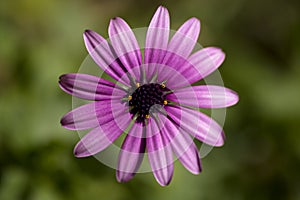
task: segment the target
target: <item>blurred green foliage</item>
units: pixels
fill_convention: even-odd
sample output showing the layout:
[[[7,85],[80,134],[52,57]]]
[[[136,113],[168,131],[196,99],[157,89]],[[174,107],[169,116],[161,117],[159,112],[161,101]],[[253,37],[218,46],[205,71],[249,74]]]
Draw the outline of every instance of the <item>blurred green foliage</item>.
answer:
[[[228,199],[232,200],[255,199],[300,199],[300,54],[300,2],[296,0],[213,0],[209,1],[197,0],[160,1],[156,0],[90,0],[86,1],[32,0],[1,0],[0,5],[0,193],[0,200],[11,200],[26,199],[30,200],[91,199],[155,199],[159,200],[172,199]],[[225,129],[227,140],[224,147],[214,149],[203,161],[203,172],[197,176],[190,174],[176,161],[175,173],[170,186],[162,188],[158,185],[151,174],[139,174],[130,182],[123,184],[116,183],[114,170],[103,165],[93,158],[77,159],[72,156],[72,149],[78,139],[76,132],[67,131],[60,127],[59,121],[61,116],[71,109],[71,97],[60,90],[57,84],[59,75],[76,71],[87,54],[83,43],[82,34],[85,29],[92,29],[107,37],[107,30],[109,19],[115,16],[124,17],[132,27],[146,27],[159,4],[165,5],[170,11],[172,29],[176,29],[188,18],[194,16],[201,20],[202,29],[199,42],[204,46],[213,45],[221,47],[227,54],[226,61],[220,69],[226,86],[235,89],[241,97],[238,105],[228,109]]]

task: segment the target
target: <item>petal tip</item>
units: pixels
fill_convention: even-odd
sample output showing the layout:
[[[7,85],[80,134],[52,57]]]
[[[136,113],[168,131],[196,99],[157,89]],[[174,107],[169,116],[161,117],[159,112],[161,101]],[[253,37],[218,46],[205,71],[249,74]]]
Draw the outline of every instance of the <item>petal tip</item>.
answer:
[[[130,173],[122,172],[118,170],[117,170],[116,174],[116,178],[119,183],[127,182],[133,178],[134,174]]]
[[[195,166],[192,168],[188,169],[192,174],[197,175],[201,173],[202,169],[200,163],[198,164],[200,165]]]
[[[61,126],[67,129],[70,129],[69,125],[68,127],[69,123],[70,123],[68,118],[70,117],[68,116],[67,114],[63,116],[60,121]]]
[[[222,131],[220,135],[221,137],[218,138],[215,144],[211,145],[215,147],[220,147],[224,145],[225,143],[225,139],[226,139],[224,131]]]
[[[155,176],[156,180],[159,184],[160,185],[164,187],[169,185],[172,179],[172,176],[164,178],[165,177],[159,177]]]
[[[88,34],[94,31],[91,31],[93,30],[88,29],[86,29],[83,34]]]
[[[164,6],[160,5],[162,6],[159,6],[156,12],[157,13],[163,13],[164,15],[168,15],[169,14],[168,9]]]
[[[80,142],[74,147],[73,151],[73,155],[78,158],[85,157],[82,153],[83,152],[79,151],[79,148],[81,147],[79,147],[81,143]]]
[[[160,9],[168,10],[167,9],[165,6],[161,5],[157,8]]]
[[[87,39],[88,37],[92,37],[93,34],[95,34],[97,33],[89,29],[86,29],[83,34],[84,39]]]
[[[232,90],[227,88],[226,91],[227,89],[228,94],[226,99],[227,105],[226,107],[228,107],[236,105],[239,101],[239,97],[238,93]]]
[[[188,20],[192,21],[190,22],[196,25],[194,26],[199,26],[199,29],[201,24],[199,19],[195,17],[193,17]]]
[[[60,75],[58,79],[60,80],[64,79],[65,76],[66,78],[66,74],[61,74],[63,75]]]
[[[82,141],[79,141],[76,145],[73,150],[73,154],[76,158],[80,158],[87,157],[94,155],[96,153],[93,153],[89,152],[87,148],[85,146]]]
[[[122,18],[118,17],[114,17],[110,19],[110,25],[113,24],[117,22],[124,21]]]

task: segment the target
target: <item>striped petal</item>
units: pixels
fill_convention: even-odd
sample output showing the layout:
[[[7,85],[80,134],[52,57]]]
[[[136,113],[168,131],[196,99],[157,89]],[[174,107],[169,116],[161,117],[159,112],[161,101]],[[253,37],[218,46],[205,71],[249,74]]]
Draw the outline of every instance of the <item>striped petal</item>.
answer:
[[[59,77],[59,84],[62,90],[66,91],[65,92],[82,99],[99,101],[103,100],[107,100],[115,98],[121,99],[125,94],[125,91],[119,87],[115,85],[115,84],[101,78],[85,74],[66,74]]]
[[[197,42],[200,31],[200,22],[197,18],[192,18],[188,20],[180,27],[172,38],[168,46],[168,51],[180,56],[184,58],[188,57],[192,51],[194,47]],[[171,57],[167,57],[166,60],[171,59]],[[165,62],[168,63],[170,62]]]
[[[111,108],[107,107],[108,101],[103,101],[101,102],[95,102],[87,104],[84,105],[77,108],[76,108],[63,116],[61,120],[61,125],[65,128],[71,130],[81,130],[93,128],[99,126],[99,120],[98,122],[99,113],[103,113],[105,117],[107,113],[111,112]],[[108,119],[109,122],[112,119]]]
[[[237,93],[227,88],[221,87],[222,86],[207,85],[203,85],[199,86],[195,86],[188,88],[184,88],[176,90],[171,94],[167,98],[178,103],[181,105],[190,106],[197,108],[223,108],[228,107],[234,105],[238,102],[239,98]]]
[[[216,70],[223,62],[225,58],[225,54],[221,49],[213,47],[208,47],[203,49],[202,49],[197,52],[193,54],[187,59],[185,59],[175,55],[173,55],[174,59],[173,58],[174,62],[173,62],[168,65],[178,66],[177,70],[186,80],[185,82],[181,82],[177,81],[176,77],[168,74],[163,75],[164,77],[173,88],[180,88],[185,86],[189,85],[206,77]]]
[[[225,54],[221,49],[214,47],[209,47],[202,49],[192,55],[188,58],[188,65],[183,66],[183,73],[185,77],[187,77],[190,83],[193,83],[206,77],[216,70],[223,62],[225,58]]]
[[[124,131],[128,126],[130,122],[130,118],[123,113],[119,114],[121,115],[116,115],[115,118],[110,121],[106,123],[100,124],[100,126],[92,130],[83,137],[77,144],[74,149],[74,155],[77,157],[85,157],[93,155],[103,150],[115,141]],[[115,122],[118,121],[118,123]]]
[[[134,123],[133,127],[131,128],[124,141],[122,145],[119,157],[116,176],[118,181],[121,182],[126,182],[133,178],[133,177],[138,170],[142,162],[144,156],[146,143],[145,132],[140,124]]]
[[[118,58],[118,57],[115,53],[111,51],[111,47],[107,41],[101,36],[95,32],[90,30],[86,30],[84,33],[84,41],[87,49],[90,55],[98,66],[108,74],[116,80],[126,85],[127,85],[131,84],[127,76],[125,76],[126,72],[126,70],[123,65],[119,62],[117,62]]]
[[[221,126],[216,122],[212,119],[206,115],[198,111],[189,109],[184,107],[172,106],[173,107],[168,106],[165,110],[169,113],[168,114],[174,121],[176,123],[184,130],[192,136],[201,141],[212,146],[222,146],[224,143],[225,136]]]
[[[123,115],[130,120],[131,117],[128,111],[126,111],[127,107],[126,107],[118,100],[107,100],[96,102],[89,103],[79,107],[71,111],[62,117],[61,122],[62,126],[67,129],[74,130],[81,130],[93,128],[100,126],[110,121],[114,120],[119,127],[119,122],[116,118]]]
[[[157,63],[162,63],[167,49],[169,37],[170,25],[170,19],[169,14],[167,9],[162,6],[160,6],[157,10],[152,19],[148,28],[147,33],[145,44],[145,51],[144,49],[145,55],[145,64],[147,64],[147,77],[148,81],[152,78],[157,71],[157,69],[161,66],[157,66]]]
[[[141,65],[142,61],[142,58],[139,46],[134,34],[128,24],[122,19],[117,17],[118,18],[115,18],[110,21],[109,30],[109,36],[114,50],[119,59],[122,63],[128,72],[133,74],[138,81],[140,78],[140,71],[138,70],[133,70],[133,68],[137,68]]]
[[[199,174],[201,171],[201,164],[197,148],[192,139],[187,133],[187,132],[178,125],[172,118],[159,114],[159,119],[163,119],[164,123],[161,124],[161,133],[162,135],[166,135],[168,140],[168,143],[170,143],[175,154],[185,168],[194,174]]]
[[[172,178],[173,172],[173,163],[172,148],[166,137],[163,133],[159,132],[157,125],[153,119],[148,126],[146,130],[147,136],[147,144],[148,156],[149,160],[154,176],[160,185],[165,186],[169,184]]]
[[[187,60],[186,60],[192,51],[197,41],[200,30],[200,22],[197,18],[192,18],[187,21],[180,27],[172,38],[169,44],[168,45],[167,51],[161,64],[162,66],[163,67],[159,67],[158,71],[159,77],[160,75],[159,80],[167,80],[172,84],[170,81],[173,76],[174,80],[175,78],[174,74],[170,73],[166,73],[165,67],[166,68],[172,68],[180,73],[181,73],[182,69],[181,70],[182,66],[186,65]],[[178,84],[178,81],[175,81],[175,84]],[[172,70],[167,70],[170,71]]]
[[[161,63],[164,55],[161,53],[165,52],[160,50],[166,50],[168,45],[169,31],[170,27],[170,23],[169,14],[167,9],[161,6],[157,9],[157,10],[152,19],[148,28],[147,33],[145,45],[145,63]]]

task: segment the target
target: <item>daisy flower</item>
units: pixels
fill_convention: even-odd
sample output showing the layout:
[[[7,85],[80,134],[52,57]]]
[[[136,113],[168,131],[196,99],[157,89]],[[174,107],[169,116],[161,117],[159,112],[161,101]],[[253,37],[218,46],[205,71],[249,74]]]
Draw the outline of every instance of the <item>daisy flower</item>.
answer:
[[[147,156],[155,178],[161,186],[169,185],[173,175],[174,154],[184,167],[192,173],[197,175],[202,170],[198,150],[193,141],[194,138],[212,146],[222,146],[224,142],[224,134],[221,126],[210,117],[200,111],[200,108],[223,108],[231,106],[238,102],[238,95],[230,89],[214,85],[190,85],[208,76],[220,66],[224,60],[225,56],[221,49],[214,47],[207,47],[192,53],[200,32],[200,21],[195,18],[188,19],[176,32],[171,38],[170,33],[170,20],[168,10],[164,7],[160,6],[154,15],[147,30],[144,50],[140,48],[134,33],[127,23],[122,18],[113,18],[109,25],[109,42],[94,31],[88,30],[84,31],[84,42],[90,55],[98,66],[116,81],[110,81],[92,75],[75,73],[62,75],[59,79],[59,85],[65,92],[79,98],[92,101],[71,111],[62,117],[61,122],[62,126],[71,130],[90,130],[74,147],[74,155],[79,158],[94,155],[108,147],[120,136],[124,134],[125,138],[120,148],[116,175],[118,182],[125,182],[131,179],[137,172],[145,156]]]

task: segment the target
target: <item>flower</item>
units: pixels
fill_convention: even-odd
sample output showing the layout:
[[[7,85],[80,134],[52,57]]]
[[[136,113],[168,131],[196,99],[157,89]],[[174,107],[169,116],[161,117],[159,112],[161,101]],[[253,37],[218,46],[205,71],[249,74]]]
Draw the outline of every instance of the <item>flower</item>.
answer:
[[[71,130],[82,130],[91,129],[77,144],[74,150],[75,157],[85,157],[94,155],[103,150],[110,145],[123,133],[125,137],[119,153],[116,176],[119,182],[129,181],[135,175],[141,164],[145,153],[147,153],[150,165],[154,175],[159,184],[163,186],[170,184],[173,174],[173,152],[186,169],[195,174],[200,173],[201,169],[200,159],[197,148],[193,141],[193,137],[211,146],[221,146],[224,142],[224,134],[221,126],[210,117],[199,111],[199,108],[223,108],[236,104],[239,96],[232,90],[217,85],[205,85],[191,86],[191,84],[206,77],[218,68],[224,60],[225,55],[219,48],[208,47],[191,54],[197,41],[200,30],[200,21],[195,18],[188,19],[177,31],[169,42],[170,22],[167,8],[160,6],[154,15],[147,30],[144,52],[143,55],[133,31],[122,18],[115,18],[110,21],[109,28],[110,43],[95,32],[87,29],[84,33],[84,41],[90,55],[103,71],[112,77],[116,82],[112,82],[95,76],[84,74],[65,74],[60,77],[59,84],[62,90],[76,97],[92,101],[73,110],[62,117],[61,122],[62,126]]]

